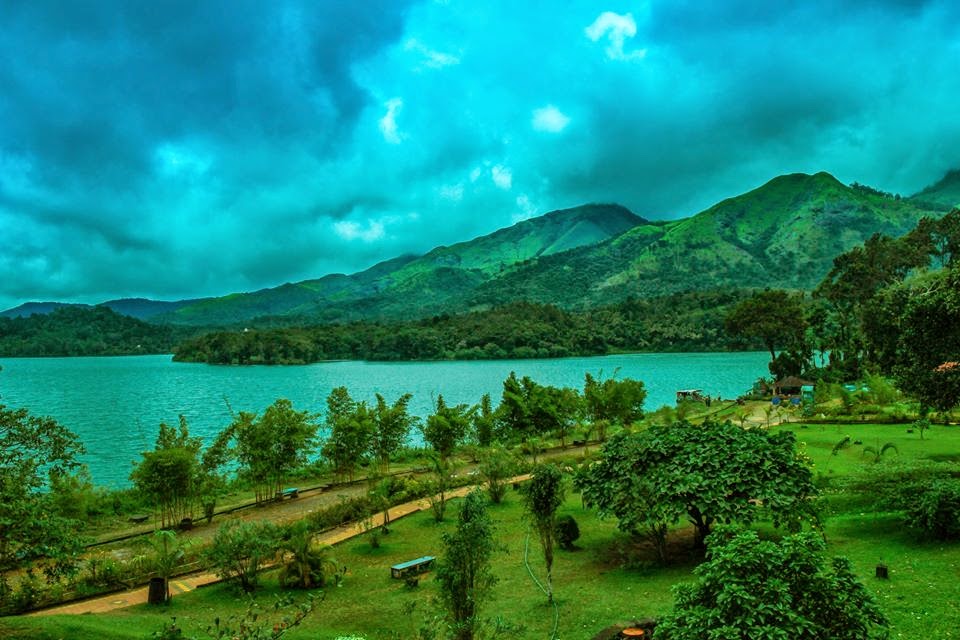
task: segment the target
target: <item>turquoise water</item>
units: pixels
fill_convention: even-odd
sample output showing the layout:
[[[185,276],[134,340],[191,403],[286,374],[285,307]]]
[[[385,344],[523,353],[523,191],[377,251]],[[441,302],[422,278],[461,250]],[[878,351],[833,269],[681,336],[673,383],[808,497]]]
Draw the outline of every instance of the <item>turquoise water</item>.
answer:
[[[511,371],[544,384],[582,388],[585,373],[634,378],[644,381],[648,390],[647,409],[673,403],[677,389],[700,388],[714,396],[733,397],[745,391],[759,376],[767,374],[768,355],[762,352],[740,353],[637,354],[597,357],[538,360],[393,363],[346,361],[290,367],[226,367],[172,362],[170,356],[0,359],[0,403],[13,407],[26,407],[34,414],[51,416],[79,435],[88,450],[83,459],[97,484],[116,487],[127,486],[131,465],[141,451],[152,447],[160,421],[175,425],[179,414],[186,416],[192,434],[209,438],[230,422],[229,402],[234,410],[261,411],[279,397],[289,398],[297,409],[321,412],[331,388],[345,385],[354,398],[372,400],[377,391],[391,401],[404,392],[412,392],[411,411],[420,416],[428,415],[434,398],[441,393],[448,403],[476,403],[484,393],[490,393],[495,406],[499,401],[503,381]]]

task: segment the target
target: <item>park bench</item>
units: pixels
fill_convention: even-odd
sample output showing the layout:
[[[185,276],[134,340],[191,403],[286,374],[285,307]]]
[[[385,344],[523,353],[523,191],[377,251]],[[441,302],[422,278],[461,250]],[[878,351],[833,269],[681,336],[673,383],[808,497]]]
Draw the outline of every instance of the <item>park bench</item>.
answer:
[[[397,579],[421,574],[430,570],[435,560],[435,556],[422,556],[422,557],[402,563],[391,566],[391,577]]]
[[[285,498],[295,499],[299,497],[299,488],[287,488],[277,492],[276,491],[275,498],[277,501],[281,501]]]

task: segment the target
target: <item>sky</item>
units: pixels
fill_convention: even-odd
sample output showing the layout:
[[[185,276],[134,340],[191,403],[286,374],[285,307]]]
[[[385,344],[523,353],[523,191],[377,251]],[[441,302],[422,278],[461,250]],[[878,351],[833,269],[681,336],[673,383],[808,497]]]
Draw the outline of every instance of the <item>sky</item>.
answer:
[[[203,0],[110,1],[4,0],[0,8],[0,310],[34,299],[93,303],[120,297],[180,299],[258,289],[339,272],[352,273],[389,258],[471,238],[549,211],[590,202],[617,202],[650,219],[682,218],[785,173],[822,171],[897,193],[912,194],[960,165],[960,3],[949,1],[772,2],[457,0]]]

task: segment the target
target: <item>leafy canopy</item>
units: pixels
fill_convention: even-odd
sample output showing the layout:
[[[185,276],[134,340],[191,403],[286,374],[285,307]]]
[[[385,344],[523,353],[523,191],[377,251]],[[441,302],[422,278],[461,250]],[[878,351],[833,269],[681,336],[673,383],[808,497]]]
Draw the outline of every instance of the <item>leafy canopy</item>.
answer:
[[[817,494],[808,462],[797,453],[793,432],[771,433],[757,429],[744,429],[729,422],[694,425],[682,421],[671,425],[654,425],[642,432],[616,434],[603,446],[600,460],[579,473],[576,483],[586,502],[596,507],[602,515],[617,516],[621,530],[633,533],[659,530],[686,517],[696,528],[698,542],[702,542],[715,522],[749,524],[763,515],[771,517],[775,526],[798,527],[802,520],[816,518],[810,499]]]
[[[10,409],[0,404],[0,569],[6,569],[33,558],[46,556],[68,563],[80,551],[79,522],[59,515],[50,505],[50,501],[44,491],[49,477],[69,474],[80,466],[76,459],[83,451],[82,445],[74,434],[51,418],[32,416],[26,409]]]
[[[787,638],[829,638],[833,640],[864,640],[886,637],[887,621],[869,593],[856,579],[846,558],[835,558],[827,566],[822,555],[826,545],[820,537],[810,532],[787,536],[778,542],[760,540],[756,532],[722,529],[708,537],[707,560],[694,570],[697,581],[675,587],[676,603],[673,611],[661,619],[656,629],[657,640],[781,640]]]

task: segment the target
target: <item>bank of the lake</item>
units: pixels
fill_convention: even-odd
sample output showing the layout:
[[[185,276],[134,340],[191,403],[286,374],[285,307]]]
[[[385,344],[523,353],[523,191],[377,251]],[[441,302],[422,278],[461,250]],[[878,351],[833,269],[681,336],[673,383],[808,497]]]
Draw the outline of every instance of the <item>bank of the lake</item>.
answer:
[[[279,397],[290,399],[297,408],[323,413],[326,397],[335,386],[346,386],[354,398],[372,400],[376,392],[391,400],[406,392],[412,393],[411,413],[427,416],[436,397],[442,393],[447,403],[476,403],[484,393],[490,393],[496,405],[500,398],[503,380],[513,371],[544,384],[582,388],[585,373],[641,379],[648,388],[647,408],[674,403],[676,389],[700,388],[714,396],[735,397],[767,372],[768,355],[762,352],[726,353],[652,353],[579,358],[517,360],[389,363],[356,361],[327,362],[293,367],[199,365],[173,362],[169,355],[88,358],[0,358],[0,403],[16,408],[25,407],[35,414],[52,416],[79,435],[88,450],[83,458],[98,485],[127,486],[131,464],[144,449],[152,448],[159,422],[175,424],[179,413],[187,418],[192,433],[208,439],[231,421],[228,403],[235,410],[261,411]]]

